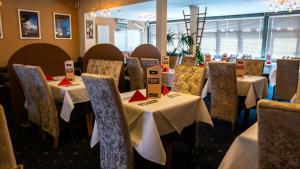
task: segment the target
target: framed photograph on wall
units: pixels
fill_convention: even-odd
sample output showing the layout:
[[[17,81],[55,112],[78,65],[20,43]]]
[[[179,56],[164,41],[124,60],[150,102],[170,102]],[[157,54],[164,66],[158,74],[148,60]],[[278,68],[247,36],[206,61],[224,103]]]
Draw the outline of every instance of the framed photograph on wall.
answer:
[[[36,11],[19,9],[18,10],[19,23],[20,37],[22,39],[41,39],[40,25],[39,12],[40,11]]]
[[[1,11],[0,13],[0,38],[3,38],[3,34],[2,21],[2,17],[1,19],[2,15],[1,17]]]
[[[89,19],[87,19],[86,22],[86,39],[94,39],[94,21]]]
[[[72,39],[71,21],[71,15],[69,14],[54,13],[54,27],[55,39]]]

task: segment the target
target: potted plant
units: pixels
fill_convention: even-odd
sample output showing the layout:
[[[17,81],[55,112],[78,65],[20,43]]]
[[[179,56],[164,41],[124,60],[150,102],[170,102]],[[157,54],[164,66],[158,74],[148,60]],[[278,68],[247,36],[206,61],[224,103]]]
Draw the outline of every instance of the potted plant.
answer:
[[[202,53],[201,52],[200,46],[197,46],[196,49],[196,56],[197,60],[196,65],[200,65],[198,66],[204,65],[204,57]]]

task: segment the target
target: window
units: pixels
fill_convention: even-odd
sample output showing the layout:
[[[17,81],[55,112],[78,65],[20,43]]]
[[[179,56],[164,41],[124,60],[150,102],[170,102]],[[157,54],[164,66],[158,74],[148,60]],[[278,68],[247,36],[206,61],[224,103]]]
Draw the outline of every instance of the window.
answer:
[[[268,45],[267,51],[271,56],[273,58],[278,59],[276,58],[281,58],[284,56],[290,56],[292,57],[299,56],[300,52],[300,46],[299,42],[300,34],[300,17],[299,15],[293,16],[287,15],[289,16],[272,16],[269,20],[268,41],[267,45]]]
[[[139,30],[133,29],[129,29],[127,30],[115,30],[115,46],[119,48],[122,51],[132,51],[138,46],[141,44],[141,33]]]

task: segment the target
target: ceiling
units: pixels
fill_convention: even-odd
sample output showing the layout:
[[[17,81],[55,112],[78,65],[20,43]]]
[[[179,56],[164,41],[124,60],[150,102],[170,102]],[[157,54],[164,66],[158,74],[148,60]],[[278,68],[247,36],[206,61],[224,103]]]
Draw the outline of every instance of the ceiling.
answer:
[[[182,11],[184,10],[189,13],[188,5],[196,5],[200,7],[200,10],[204,10],[205,6],[209,7],[208,8],[208,16],[218,16],[229,15],[244,14],[266,12],[269,10],[268,7],[269,0],[168,0],[168,19],[183,19]],[[156,0],[145,2],[117,8],[111,9],[111,17],[116,18],[120,18],[134,20],[148,20],[152,21],[155,20],[156,10]]]

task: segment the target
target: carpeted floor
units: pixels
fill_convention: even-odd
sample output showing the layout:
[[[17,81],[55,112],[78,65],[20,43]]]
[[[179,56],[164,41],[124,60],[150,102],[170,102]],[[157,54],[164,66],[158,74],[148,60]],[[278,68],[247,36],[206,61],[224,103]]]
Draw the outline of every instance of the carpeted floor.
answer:
[[[59,146],[57,149],[53,149],[52,146],[51,138],[47,138],[44,140],[39,136],[37,128],[33,127],[29,128],[21,128],[10,125],[9,126],[10,131],[17,162],[24,164],[25,169],[95,169],[99,168],[99,146],[92,149],[89,146],[90,139],[87,135],[85,129],[85,123],[77,125],[76,129],[72,130],[67,128],[61,135]],[[217,169],[226,152],[235,138],[237,136],[256,121],[256,109],[250,109],[250,117],[246,125],[244,122],[243,117],[243,112],[240,113],[237,124],[236,131],[232,133],[230,124],[219,120],[214,120],[214,128],[206,124],[199,124],[199,140],[197,150],[197,156],[195,160],[190,160],[188,165],[182,169],[192,168],[211,169]],[[145,163],[145,168],[152,168],[150,169],[161,168],[149,163]],[[205,99],[208,109],[210,106],[210,96]],[[269,91],[269,96],[272,96],[273,89],[271,87]]]

